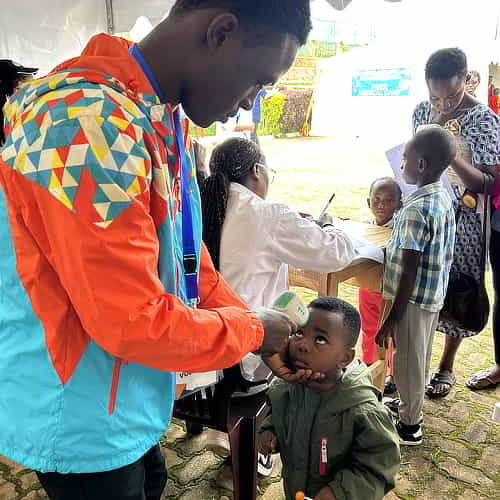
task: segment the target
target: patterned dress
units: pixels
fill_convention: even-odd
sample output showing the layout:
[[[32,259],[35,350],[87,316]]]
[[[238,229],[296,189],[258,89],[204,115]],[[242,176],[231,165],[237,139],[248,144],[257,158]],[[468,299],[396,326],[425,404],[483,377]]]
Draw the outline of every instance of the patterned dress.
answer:
[[[445,127],[456,136],[459,154],[474,166],[495,166],[500,165],[500,118],[495,114],[484,104],[477,104],[446,124]],[[481,215],[474,209],[468,209],[456,200],[457,225],[454,258],[450,272],[458,271],[471,275],[479,282],[481,277],[480,264],[481,240]],[[430,103],[426,101],[418,104],[413,114],[413,131],[416,132],[418,127],[430,123],[431,109]],[[478,333],[460,328],[447,321],[439,321],[438,330],[452,337],[463,338],[472,336]],[[450,179],[458,201],[465,190],[464,185],[456,184]]]

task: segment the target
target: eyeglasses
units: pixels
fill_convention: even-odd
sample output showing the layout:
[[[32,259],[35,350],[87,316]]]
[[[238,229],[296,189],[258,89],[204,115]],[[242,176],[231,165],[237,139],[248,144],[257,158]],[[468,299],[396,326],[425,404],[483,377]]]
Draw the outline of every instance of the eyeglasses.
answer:
[[[269,184],[272,184],[275,178],[277,172],[275,169],[271,168],[264,164],[257,162],[256,161],[255,166],[264,169],[268,172]]]

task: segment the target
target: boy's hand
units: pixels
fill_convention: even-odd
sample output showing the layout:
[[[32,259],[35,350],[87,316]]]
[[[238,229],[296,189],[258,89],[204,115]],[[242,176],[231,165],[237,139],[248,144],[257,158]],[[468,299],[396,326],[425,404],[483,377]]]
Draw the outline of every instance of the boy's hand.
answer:
[[[314,500],[337,500],[335,495],[331,488],[327,486],[323,488],[322,488],[318,494],[314,497]]]
[[[394,320],[390,317],[388,317],[378,332],[375,339],[376,343],[380,346],[388,349],[389,345],[389,338],[392,338],[393,345],[396,347],[395,337],[395,333],[397,325],[397,321]]]
[[[268,455],[273,453],[277,453],[279,450],[277,437],[273,432],[266,430],[261,433],[258,438],[257,448],[260,453],[264,455]]]

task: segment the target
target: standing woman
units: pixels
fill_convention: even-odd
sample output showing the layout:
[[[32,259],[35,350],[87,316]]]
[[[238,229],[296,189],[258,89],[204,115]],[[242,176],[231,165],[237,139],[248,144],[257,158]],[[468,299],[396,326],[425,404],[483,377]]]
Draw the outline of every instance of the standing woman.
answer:
[[[33,74],[37,72],[38,68],[30,68],[21,66],[8,59],[0,59],[0,148],[5,141],[3,107],[6,102],[8,97],[12,95],[21,82],[32,78]]]
[[[467,76],[468,72],[466,54],[458,48],[440,49],[431,55],[426,64],[425,76],[429,94],[429,100],[419,104],[413,114],[413,129],[415,133],[420,126],[431,124],[441,125],[455,135],[459,152],[448,170],[449,176],[458,201],[466,189],[475,194],[493,193],[497,173],[500,163],[500,118],[485,105],[466,92]],[[461,204],[458,222],[453,264],[451,271],[458,270],[473,276],[478,283],[480,279],[481,215],[484,206],[482,197],[478,196],[477,208],[470,209]],[[457,327],[448,321],[440,321],[437,329],[447,335],[444,349],[437,372],[432,377],[425,393],[430,397],[442,397],[447,395],[456,382],[453,367],[456,354],[463,338],[470,337],[477,333]],[[497,313],[499,303],[497,295],[500,288],[500,227],[499,214],[493,216],[490,256],[494,277],[495,299],[493,330],[497,345],[496,360],[500,364],[500,317]],[[500,365],[478,378],[474,377],[466,384],[472,389],[479,389],[500,382]]]

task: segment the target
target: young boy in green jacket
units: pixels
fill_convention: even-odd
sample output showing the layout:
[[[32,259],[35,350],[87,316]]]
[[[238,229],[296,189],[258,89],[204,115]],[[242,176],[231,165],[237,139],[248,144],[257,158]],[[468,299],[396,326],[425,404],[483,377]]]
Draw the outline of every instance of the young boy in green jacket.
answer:
[[[400,463],[399,440],[392,420],[382,403],[382,395],[371,383],[366,366],[358,360],[354,360],[354,348],[360,332],[360,314],[349,304],[337,298],[323,297],[309,303],[310,318],[306,326],[291,337],[289,347],[289,361],[292,366],[324,373],[325,379],[302,385],[294,385],[279,381],[271,387],[268,394],[272,407],[272,413],[260,430],[258,444],[260,453],[280,452],[283,464],[283,474],[286,498],[294,500],[297,492],[301,491],[315,500],[380,499],[395,486],[395,479]]]

